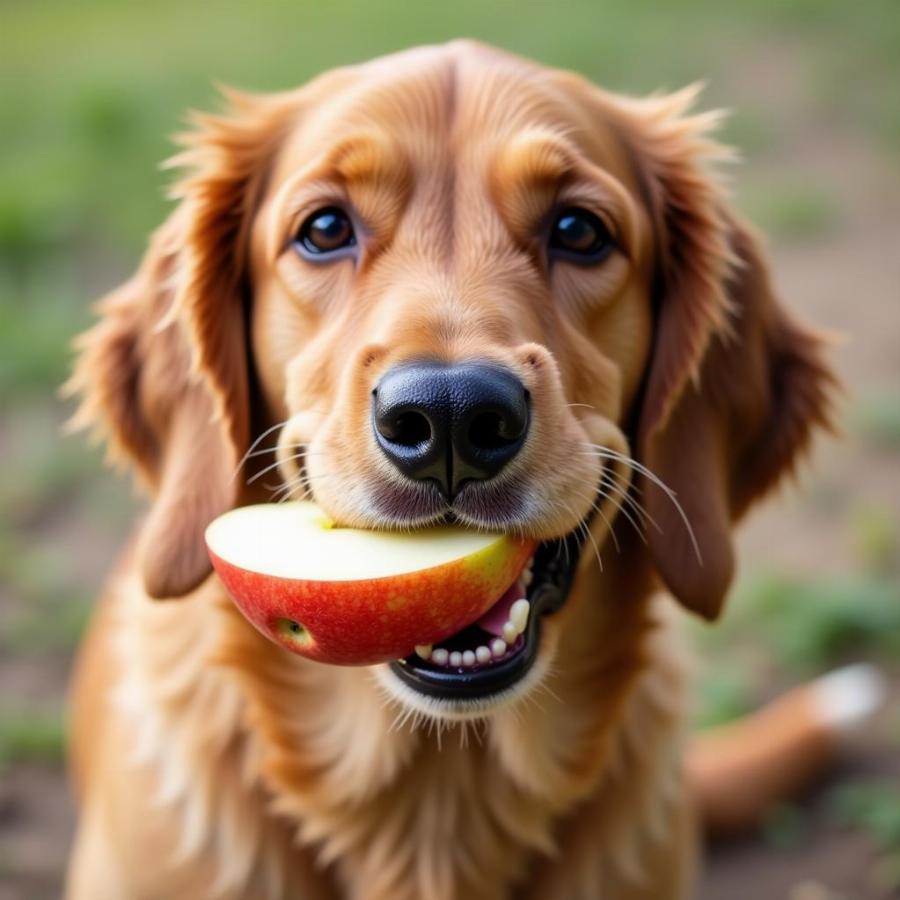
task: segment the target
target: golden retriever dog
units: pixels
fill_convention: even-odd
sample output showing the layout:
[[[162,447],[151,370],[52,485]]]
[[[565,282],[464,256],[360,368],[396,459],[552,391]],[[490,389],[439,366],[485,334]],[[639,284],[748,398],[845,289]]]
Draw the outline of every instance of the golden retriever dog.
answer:
[[[240,898],[660,900],[690,896],[695,862],[694,814],[681,771],[688,676],[674,630],[677,605],[710,620],[719,615],[734,569],[732,525],[796,463],[816,427],[828,425],[831,381],[819,336],[793,319],[776,299],[759,239],[733,211],[714,171],[728,153],[710,137],[719,116],[691,112],[696,90],[638,100],[606,93],[582,78],[467,41],[409,51],[327,73],[293,92],[261,96],[228,93],[224,115],[197,115],[176,159],[176,208],[154,236],[137,274],[102,302],[99,323],[82,337],[71,390],[83,398],[75,423],[99,428],[116,460],[133,468],[153,502],[116,570],[83,648],[73,695],[71,761],[81,812],[66,888],[70,900]],[[541,541],[529,571],[530,621],[523,640],[497,661],[467,669],[414,656],[373,667],[329,667],[292,655],[265,639],[238,613],[211,571],[202,535],[212,519],[238,504],[312,496],[338,524],[396,530],[442,521],[527,535]],[[449,640],[451,647],[486,638],[474,624]]]

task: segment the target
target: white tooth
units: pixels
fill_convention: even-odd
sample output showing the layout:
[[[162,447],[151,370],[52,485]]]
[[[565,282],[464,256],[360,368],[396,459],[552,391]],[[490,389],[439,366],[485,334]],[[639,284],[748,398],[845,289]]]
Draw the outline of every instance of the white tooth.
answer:
[[[452,651],[449,656],[449,662],[451,667],[461,667],[462,663],[462,654],[458,651]]]
[[[521,599],[514,602],[510,609],[510,620],[516,628],[518,633],[523,633],[526,627],[530,610],[530,604],[526,599]]]
[[[437,664],[443,666],[447,664],[449,657],[449,652],[443,648],[438,648],[433,650],[431,656],[432,661]]]
[[[507,644],[502,638],[495,638],[491,643],[491,647],[490,647],[492,655],[497,658],[501,657],[507,652]]]
[[[471,667],[475,665],[476,660],[476,656],[474,652],[470,650],[463,651],[462,662],[463,666],[467,667]]]
[[[478,662],[483,664],[489,662],[492,656],[491,651],[488,647],[483,645],[476,648],[475,655]]]
[[[514,623],[510,621],[507,621],[502,628],[502,635],[507,644],[512,644],[517,638],[519,633]]]
[[[432,645],[416,645],[415,651],[418,656],[424,660],[429,660],[432,655]]]
[[[530,585],[533,579],[533,574],[530,568],[524,570],[520,578],[520,580],[525,587]]]

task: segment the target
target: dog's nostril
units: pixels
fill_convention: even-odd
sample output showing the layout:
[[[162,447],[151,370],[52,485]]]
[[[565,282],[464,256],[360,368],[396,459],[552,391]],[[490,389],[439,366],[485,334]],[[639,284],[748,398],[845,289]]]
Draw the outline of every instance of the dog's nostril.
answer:
[[[483,412],[474,417],[468,428],[468,438],[470,445],[477,449],[490,450],[506,447],[512,443],[518,441],[522,434],[523,429],[512,422],[506,417],[494,412]]]
[[[432,434],[431,424],[423,414],[415,411],[408,411],[379,424],[379,430],[384,438],[396,444],[408,447],[416,447],[428,441]]]

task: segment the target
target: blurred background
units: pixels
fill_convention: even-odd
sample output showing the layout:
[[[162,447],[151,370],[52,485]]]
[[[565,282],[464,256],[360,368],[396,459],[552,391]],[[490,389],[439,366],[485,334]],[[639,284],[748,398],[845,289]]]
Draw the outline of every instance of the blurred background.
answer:
[[[742,533],[742,569],[725,621],[715,628],[690,627],[699,651],[698,727],[739,715],[786,688],[844,661],[875,660],[892,678],[893,701],[875,726],[849,748],[842,766],[810,795],[778,810],[756,835],[710,848],[704,900],[880,898],[900,896],[900,412],[900,4],[895,0],[760,0],[741,4],[707,0],[612,0],[484,2],[465,0],[433,5],[351,0],[205,4],[199,0],[124,3],[113,0],[1,0],[0,5],[0,529],[0,900],[56,898],[74,819],[63,772],[65,690],[75,648],[93,601],[140,505],[127,481],[101,469],[100,453],[59,432],[67,410],[54,393],[70,367],[69,339],[89,321],[89,304],[132,272],[148,234],[166,215],[165,176],[156,165],[173,150],[167,136],[180,128],[186,107],[215,108],[214,80],[254,90],[291,88],[322,69],[415,44],[472,35],[551,64],[579,70],[608,88],[636,94],[706,79],[705,104],[734,110],[722,136],[744,154],[733,180],[737,204],[768,234],[781,294],[801,314],[846,336],[834,356],[847,385],[840,441],[822,441],[799,483],[757,513]]]

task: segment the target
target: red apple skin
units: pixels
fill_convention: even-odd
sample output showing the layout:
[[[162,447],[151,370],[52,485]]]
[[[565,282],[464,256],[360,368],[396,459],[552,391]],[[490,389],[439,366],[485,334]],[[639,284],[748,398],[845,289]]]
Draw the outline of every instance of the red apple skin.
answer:
[[[337,581],[313,581],[292,579],[259,573],[237,567],[209,549],[210,558],[224,586],[242,613],[260,632],[292,652],[320,662],[341,665],[371,665],[411,655],[416,645],[437,643],[477,620],[511,585],[537,546],[533,541],[507,538],[502,554],[491,548],[428,569],[367,580]],[[293,635],[285,625],[289,622],[301,623],[306,632],[300,637]]]

